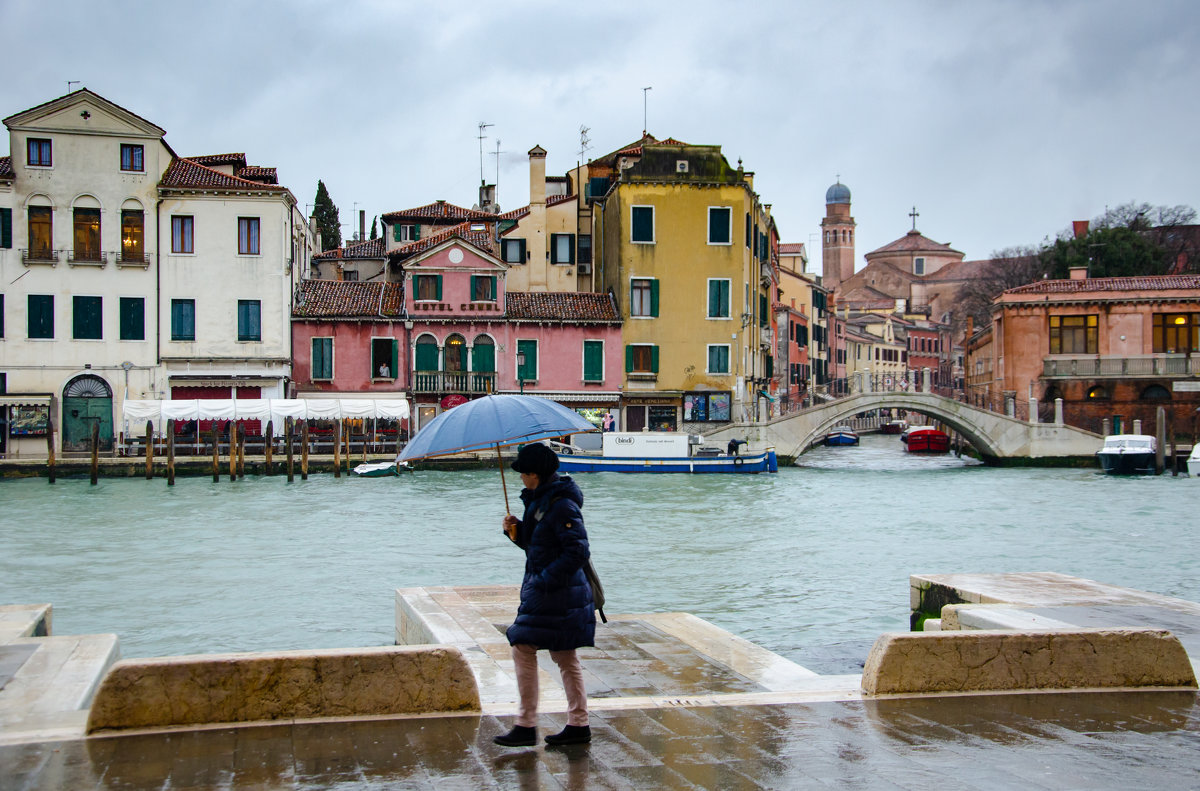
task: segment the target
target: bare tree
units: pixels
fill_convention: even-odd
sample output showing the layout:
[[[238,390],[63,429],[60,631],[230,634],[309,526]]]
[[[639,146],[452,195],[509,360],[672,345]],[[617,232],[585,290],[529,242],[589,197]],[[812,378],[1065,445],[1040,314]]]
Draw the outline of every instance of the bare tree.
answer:
[[[1037,248],[1030,246],[1017,246],[996,251],[976,276],[965,282],[958,292],[952,315],[952,323],[957,331],[963,327],[968,316],[973,318],[976,327],[987,326],[991,321],[991,306],[996,297],[1006,290],[1041,279],[1046,272]]]

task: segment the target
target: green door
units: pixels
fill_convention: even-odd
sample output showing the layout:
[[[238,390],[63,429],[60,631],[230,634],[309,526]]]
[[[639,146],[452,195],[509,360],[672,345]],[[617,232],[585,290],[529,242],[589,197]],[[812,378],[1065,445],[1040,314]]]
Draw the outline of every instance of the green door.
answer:
[[[62,446],[64,451],[89,451],[92,426],[99,425],[99,445],[101,450],[111,450],[113,446],[113,426],[112,393],[106,382],[96,376],[86,375],[72,380],[64,390],[62,426]]]

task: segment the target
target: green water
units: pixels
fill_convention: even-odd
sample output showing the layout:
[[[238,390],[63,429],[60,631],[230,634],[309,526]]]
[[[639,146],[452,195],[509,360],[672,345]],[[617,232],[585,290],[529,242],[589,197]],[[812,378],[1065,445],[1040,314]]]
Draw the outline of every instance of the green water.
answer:
[[[907,627],[909,573],[1053,571],[1200,601],[1200,541],[1195,540],[1200,481],[1186,478],[1112,478],[1090,470],[990,469],[950,457],[905,456],[896,437],[873,436],[856,448],[816,449],[776,475],[720,476],[591,474],[576,476],[586,495],[584,513],[611,612],[687,611],[821,672],[854,672],[879,632]],[[517,584],[523,557],[499,532],[505,505],[498,471],[428,472],[392,479],[313,477],[289,485],[282,476],[238,481],[184,478],[169,488],[163,480],[109,479],[91,487],[87,480],[0,480],[0,603],[52,603],[57,634],[115,632],[126,656],[391,644],[394,639],[394,588],[425,585]],[[518,507],[516,475],[509,474],[509,499]]]

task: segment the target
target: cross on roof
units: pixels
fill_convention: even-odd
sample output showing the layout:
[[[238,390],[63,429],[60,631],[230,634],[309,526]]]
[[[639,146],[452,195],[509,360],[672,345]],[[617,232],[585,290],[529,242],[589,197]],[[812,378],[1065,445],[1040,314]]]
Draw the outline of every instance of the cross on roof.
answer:
[[[916,231],[916,219],[919,215],[914,204],[912,211],[908,214],[912,219],[912,230]]]

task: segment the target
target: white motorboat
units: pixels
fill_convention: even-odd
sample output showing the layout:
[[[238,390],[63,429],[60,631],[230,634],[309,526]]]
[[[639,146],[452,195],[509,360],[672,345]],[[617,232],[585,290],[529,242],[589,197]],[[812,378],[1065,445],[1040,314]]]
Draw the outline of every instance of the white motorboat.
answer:
[[[1195,478],[1200,478],[1200,443],[1196,443],[1193,447],[1190,455],[1187,461],[1187,468],[1189,476]]]
[[[1135,475],[1156,474],[1156,457],[1157,445],[1155,436],[1135,434],[1108,435],[1101,450],[1096,455],[1102,469],[1107,475]]]

